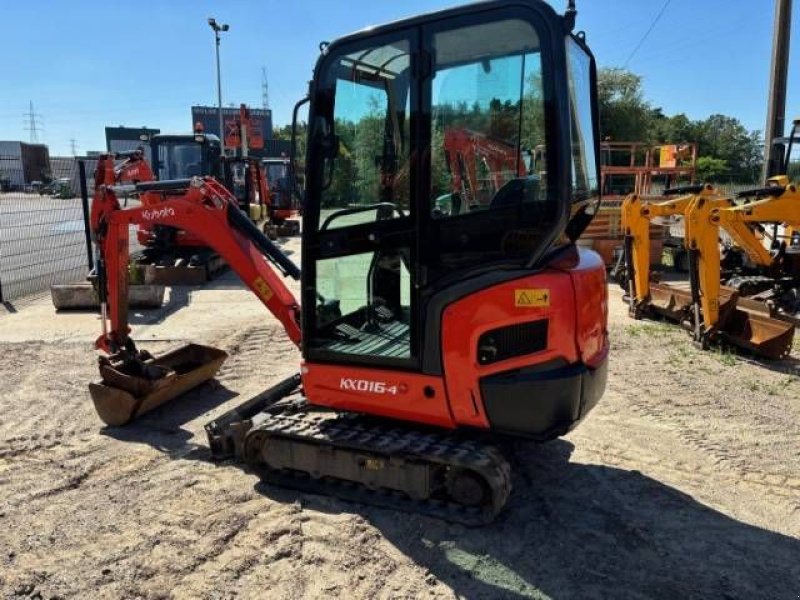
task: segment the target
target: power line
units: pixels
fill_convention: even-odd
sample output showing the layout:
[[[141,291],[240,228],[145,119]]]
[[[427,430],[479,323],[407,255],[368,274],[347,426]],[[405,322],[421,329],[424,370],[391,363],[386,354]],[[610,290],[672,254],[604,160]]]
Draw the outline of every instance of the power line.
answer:
[[[26,123],[25,130],[29,131],[30,135],[30,143],[38,143],[38,133],[41,128],[41,115],[35,112],[32,100],[29,103],[29,111],[23,115],[26,119]]]
[[[672,0],[666,0],[660,11],[656,16],[647,30],[644,34],[628,57],[622,68],[626,68],[632,59],[644,43],[659,21],[665,12],[671,1]]]

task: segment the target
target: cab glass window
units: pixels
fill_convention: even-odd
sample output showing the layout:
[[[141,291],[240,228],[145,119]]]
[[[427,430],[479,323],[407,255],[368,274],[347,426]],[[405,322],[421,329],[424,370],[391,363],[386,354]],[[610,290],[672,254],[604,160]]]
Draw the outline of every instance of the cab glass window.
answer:
[[[432,89],[432,108],[431,153],[432,159],[431,208],[434,218],[446,218],[497,208],[521,201],[537,202],[544,198],[544,168],[542,158],[545,154],[544,95],[542,83],[542,65],[537,32],[525,21],[510,19],[442,32],[435,36],[436,69]]]
[[[202,159],[202,153],[201,146],[197,143],[162,143],[158,147],[159,170],[158,174],[159,180],[179,179],[204,175],[201,171]]]
[[[341,57],[332,71],[334,75],[333,137],[332,142],[334,157],[326,163],[321,200],[320,229],[333,229],[408,215],[410,207],[410,73],[409,41],[404,40],[365,49]]]
[[[568,80],[571,110],[572,164],[572,185],[573,201],[581,202],[598,197],[599,183],[595,151],[591,85],[591,59],[575,40],[570,37],[567,41]]]
[[[508,18],[441,31],[433,35],[434,74],[431,89],[431,178],[429,208],[433,234],[439,246],[432,252],[430,278],[435,279],[460,270],[486,266],[494,262],[525,264],[551,239],[559,221],[561,199],[548,188],[546,107],[549,89],[543,76],[548,57],[542,55],[539,35],[533,24],[523,19]]]

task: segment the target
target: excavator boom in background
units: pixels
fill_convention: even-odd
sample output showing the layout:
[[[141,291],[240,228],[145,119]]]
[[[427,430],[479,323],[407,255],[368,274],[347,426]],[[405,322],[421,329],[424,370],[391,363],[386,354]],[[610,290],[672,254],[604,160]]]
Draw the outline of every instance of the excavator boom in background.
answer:
[[[136,346],[127,322],[127,227],[144,223],[181,228],[219,253],[281,324],[303,355],[299,372],[206,425],[213,457],[243,460],[266,482],[430,515],[474,525],[489,522],[502,509],[511,490],[510,465],[494,443],[509,436],[544,441],[565,434],[586,417],[605,390],[608,352],[606,268],[597,254],[574,244],[593,216],[599,200],[598,129],[595,64],[583,35],[573,35],[574,9],[561,16],[542,0],[481,2],[368,29],[324,46],[310,86],[301,272],[238,208],[232,193],[209,176],[136,184],[137,191],[155,200],[144,207],[122,208],[117,198],[111,160],[98,168],[91,222],[97,248],[102,299],[101,378],[90,387],[99,414],[109,425],[121,425],[210,377],[225,357],[220,350],[194,345],[158,359]],[[432,174],[435,132],[465,127],[484,135],[501,130],[514,158],[520,154],[523,137],[534,147],[547,144],[547,183],[516,168],[491,196],[467,212],[444,214],[435,202],[453,183]],[[300,279],[301,298],[295,300],[278,273]],[[497,128],[492,121],[501,117],[516,127]]]
[[[451,173],[453,190],[449,210],[450,214],[459,214],[485,205],[506,182],[517,177],[524,177],[529,173],[523,154],[519,147],[474,131],[463,128],[450,128],[444,132],[443,146],[447,170]]]

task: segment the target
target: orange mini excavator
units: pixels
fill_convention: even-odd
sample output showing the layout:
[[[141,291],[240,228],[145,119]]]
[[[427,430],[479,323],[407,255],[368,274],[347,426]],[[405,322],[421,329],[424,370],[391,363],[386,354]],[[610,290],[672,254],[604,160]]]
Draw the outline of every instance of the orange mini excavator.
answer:
[[[599,168],[595,63],[582,35],[573,34],[574,6],[562,17],[540,0],[487,1],[371,28],[324,45],[310,86],[301,271],[238,209],[231,193],[210,177],[136,184],[159,202],[123,210],[115,195],[113,164],[107,160],[99,165],[91,220],[98,251],[103,316],[101,381],[90,386],[98,412],[107,423],[120,425],[211,376],[226,355],[219,350],[195,345],[158,359],[137,348],[130,336],[126,306],[128,226],[143,223],[181,228],[218,251],[282,326],[303,353],[299,373],[206,425],[213,456],[240,458],[269,483],[427,514],[471,524],[487,523],[501,510],[511,490],[509,465],[495,444],[507,436],[546,441],[564,434],[584,418],[604,393],[608,352],[606,274],[600,256],[574,244],[597,209]],[[460,215],[436,210],[435,199],[453,184],[431,174],[432,155],[443,151],[431,134],[461,126],[487,135],[496,117],[517,123],[505,141],[517,156],[522,138],[547,146],[547,181],[518,173],[498,188],[491,199]],[[301,280],[301,302],[284,285],[279,274]]]

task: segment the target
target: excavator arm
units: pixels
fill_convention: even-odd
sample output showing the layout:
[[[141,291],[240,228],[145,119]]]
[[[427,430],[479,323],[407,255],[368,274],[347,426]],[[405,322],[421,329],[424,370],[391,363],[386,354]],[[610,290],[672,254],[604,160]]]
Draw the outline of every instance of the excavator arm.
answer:
[[[794,185],[784,187],[765,188],[759,192],[769,194],[769,198],[738,206],[729,201],[709,201],[695,200],[686,212],[686,239],[692,267],[692,290],[695,307],[695,339],[704,342],[711,336],[721,333],[737,345],[774,358],[781,358],[789,353],[795,326],[766,316],[738,308],[736,293],[730,290],[724,294],[721,279],[719,236],[720,229],[726,230],[753,261],[762,266],[772,266],[775,259],[756,236],[752,225],[764,223],[800,224],[800,202]]]
[[[647,302],[650,296],[650,280],[651,246],[650,227],[652,219],[660,217],[682,216],[694,196],[690,194],[684,194],[666,201],[658,203],[643,202],[637,194],[631,194],[624,199],[622,207],[622,222],[625,239],[625,256],[629,295],[632,308]]]
[[[775,188],[764,188],[761,193],[770,197],[722,211],[717,211],[712,216],[712,221],[719,223],[721,227],[726,227],[730,224],[757,223],[774,223],[783,224],[793,227],[800,227],[800,192],[795,185],[791,184],[785,187]]]
[[[300,309],[295,298],[276,273],[276,269],[298,280],[301,272],[271,241],[266,238],[238,208],[235,197],[222,185],[211,177],[136,184],[136,192],[161,195],[162,201],[155,205],[124,209],[120,207],[113,185],[109,185],[109,165],[101,158],[96,177],[97,182],[91,217],[92,230],[98,253],[98,266],[103,332],[95,345],[109,354],[136,349],[129,337],[127,306],[129,247],[128,225],[165,225],[181,229],[197,237],[220,254],[267,308],[281,323],[292,341],[299,345],[301,340]]]
[[[496,192],[506,181],[504,173],[512,172],[521,177],[527,175],[527,168],[518,149],[501,141],[492,139],[483,134],[463,128],[452,128],[445,131],[443,144],[452,178],[453,191],[465,196],[464,209],[476,201],[475,195],[478,189],[478,164],[484,164]]]
[[[703,205],[694,206],[691,218],[687,214],[687,240],[698,250],[699,280],[705,329],[711,329],[717,326],[720,316],[719,312],[721,287],[719,274],[720,266],[718,239],[720,229],[726,230],[755,263],[761,266],[770,266],[776,259],[754,235],[752,224],[774,223],[797,227],[800,223],[800,195],[794,185],[783,187],[770,187],[759,191],[770,197],[751,203],[735,206],[730,203],[721,206]]]

